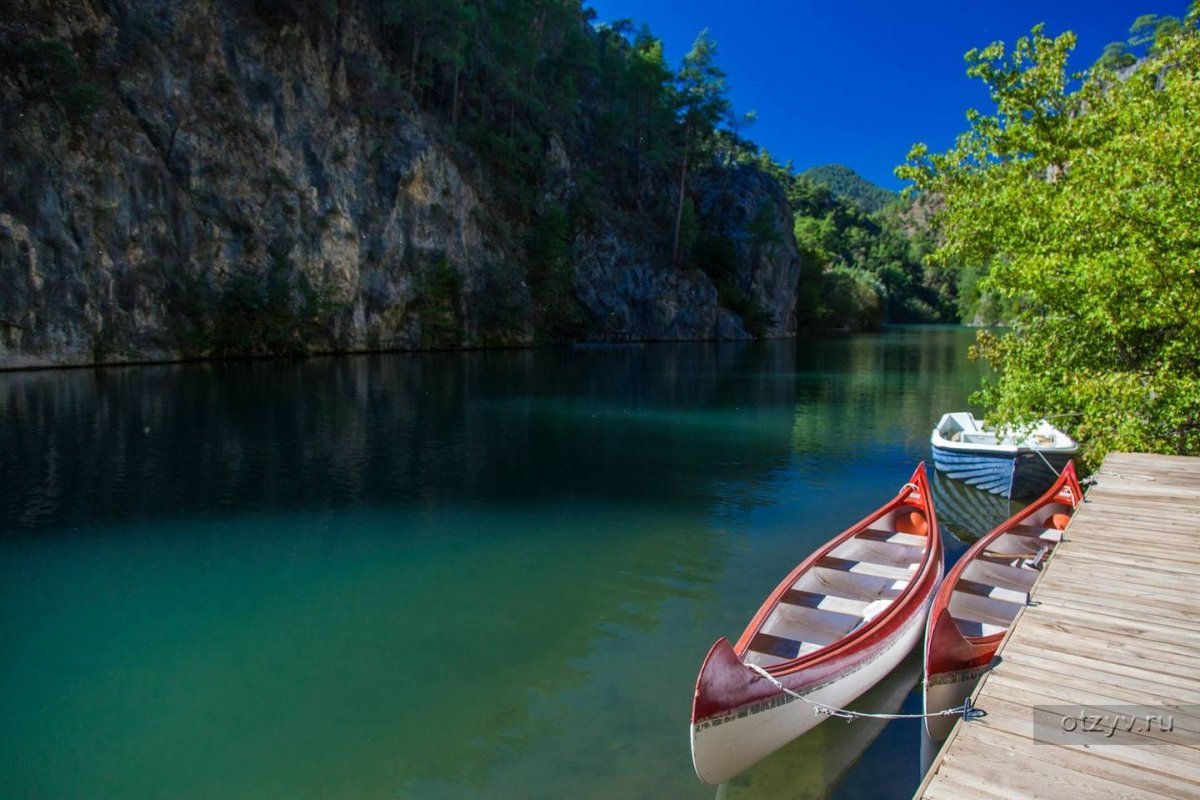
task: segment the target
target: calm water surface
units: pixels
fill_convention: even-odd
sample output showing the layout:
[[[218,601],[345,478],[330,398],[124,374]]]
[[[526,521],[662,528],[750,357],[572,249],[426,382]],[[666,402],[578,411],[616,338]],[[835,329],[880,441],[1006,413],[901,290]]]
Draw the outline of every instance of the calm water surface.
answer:
[[[801,343],[652,345],[625,348],[416,355],[0,374],[0,797],[209,798],[714,797],[692,772],[688,744],[690,699],[699,662],[718,635],[736,636],[768,591],[803,555],[893,495],[927,452],[928,431],[942,411],[962,408],[982,369],[965,357],[971,331],[913,327],[876,335]],[[719,791],[722,797],[909,797],[918,782],[918,726],[828,723]],[[862,703],[917,710],[916,662],[911,659]],[[985,511],[962,513],[944,534],[952,554],[988,526]],[[988,502],[955,488],[957,507]]]

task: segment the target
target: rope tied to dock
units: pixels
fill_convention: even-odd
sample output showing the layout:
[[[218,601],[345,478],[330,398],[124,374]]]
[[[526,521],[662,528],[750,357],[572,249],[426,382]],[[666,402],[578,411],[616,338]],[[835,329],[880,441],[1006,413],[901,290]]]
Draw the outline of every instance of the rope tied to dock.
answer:
[[[961,714],[966,722],[986,716],[986,712],[972,705],[969,696],[960,706],[934,713],[876,713],[855,711],[826,705],[812,700],[788,688],[758,664],[744,663],[746,667],[767,680],[782,692],[813,707],[816,713],[845,719],[849,723],[859,718],[892,719],[919,719],[957,715]]]
[[[1098,483],[1098,476],[1104,475],[1129,480],[1141,480],[1153,482],[1157,479],[1150,475],[1135,473],[1123,473],[1115,471],[1102,469],[1095,472],[1080,482],[1089,485],[1094,485]]]

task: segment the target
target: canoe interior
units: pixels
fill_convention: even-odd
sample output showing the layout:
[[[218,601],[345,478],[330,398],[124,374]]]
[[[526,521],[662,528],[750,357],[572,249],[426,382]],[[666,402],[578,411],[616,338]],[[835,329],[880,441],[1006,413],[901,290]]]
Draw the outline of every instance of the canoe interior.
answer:
[[[965,567],[955,584],[947,607],[959,631],[969,639],[999,637],[1007,631],[1020,609],[1028,603],[1029,593],[1039,574],[1040,567],[1062,537],[1061,527],[1072,512],[1071,506],[1060,503],[1049,503],[1032,516],[995,539]]]
[[[929,544],[929,525],[923,512],[914,505],[902,505],[880,517],[856,535],[844,541],[798,576],[769,613],[741,655],[745,663],[768,667],[818,651],[850,634],[886,610],[917,575]]]

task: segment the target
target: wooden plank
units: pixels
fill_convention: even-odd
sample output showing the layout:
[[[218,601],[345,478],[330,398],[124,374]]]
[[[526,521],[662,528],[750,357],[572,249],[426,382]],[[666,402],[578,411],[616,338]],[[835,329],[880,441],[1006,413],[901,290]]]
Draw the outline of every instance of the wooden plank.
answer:
[[[943,769],[961,764],[980,785],[1002,789],[1008,797],[1020,794],[1043,798],[1103,798],[1107,800],[1160,800],[1160,795],[1099,778],[1094,774],[1067,769],[1061,764],[1053,765],[1029,760],[1015,761],[997,757],[990,736],[988,742],[977,745],[971,741],[971,737],[963,736],[956,741],[954,749],[943,757]]]
[[[1200,560],[1190,562],[1168,557],[1155,557],[1153,561],[1146,557],[1139,557],[1130,553],[1129,548],[1113,548],[1107,551],[1101,548],[1094,542],[1089,542],[1086,547],[1068,548],[1063,550],[1055,555],[1056,562],[1083,565],[1109,565],[1113,567],[1125,567],[1140,573],[1153,570],[1179,576],[1187,581],[1195,581],[1197,577],[1196,566]]]
[[[1061,564],[1046,580],[1046,585],[1081,585],[1093,594],[1103,597],[1124,597],[1144,601],[1147,607],[1158,607],[1160,602],[1175,604],[1186,610],[1193,610],[1196,619],[1200,619],[1200,610],[1195,603],[1195,591],[1174,582],[1164,583],[1162,579],[1132,570],[1126,571],[1110,570],[1100,566],[1091,571],[1074,564]]]
[[[1132,547],[1123,544],[1100,541],[1089,541],[1084,549],[1060,548],[1058,555],[1068,555],[1073,559],[1088,558],[1102,560],[1115,564],[1126,564],[1137,569],[1147,569],[1157,567],[1192,575],[1200,571],[1200,554],[1180,549],[1168,550],[1164,552],[1163,548],[1148,546],[1144,548]]]
[[[1130,484],[1110,484],[1104,488],[1104,499],[1108,502],[1125,502],[1146,507],[1163,506],[1185,500],[1194,500],[1200,497],[1200,491],[1178,480],[1172,480],[1170,476],[1163,475],[1164,480],[1140,482],[1137,486]]]
[[[1037,616],[1041,619],[1062,621],[1069,624],[1077,624],[1083,629],[1094,629],[1150,642],[1176,644],[1194,653],[1200,644],[1200,629],[1191,630],[1174,626],[1144,617],[1115,616],[1110,610],[1100,607],[1082,610],[1059,603],[1037,605]]]
[[[1181,604],[1185,607],[1194,607],[1195,592],[1191,587],[1182,585],[1174,575],[1149,571],[1135,571],[1098,567],[1090,570],[1075,564],[1065,562],[1059,565],[1046,582],[1051,585],[1073,585],[1082,582],[1089,586],[1092,593],[1098,593],[1103,596],[1148,597]]]
[[[1200,682],[1122,663],[1113,664],[1059,651],[1048,653],[1036,647],[1024,648],[1013,642],[1001,654],[1002,663],[1024,664],[1038,669],[1049,670],[1056,684],[1084,691],[1096,681],[1116,683],[1139,689],[1166,701],[1172,699],[1185,703],[1200,703]],[[1066,694],[1064,702],[1072,702]]]
[[[1098,493],[1094,499],[1089,496],[1089,501],[1095,502],[1098,507],[1122,505],[1129,510],[1138,511],[1145,510],[1154,512],[1173,505],[1191,504],[1200,499],[1200,493],[1195,488],[1182,486],[1172,482],[1153,481],[1141,484],[1137,486],[1110,484]],[[1192,511],[1185,508],[1180,512],[1188,515]]]
[[[1004,793],[991,787],[967,780],[961,770],[950,769],[935,776],[924,796],[930,800],[1031,800],[1028,796],[1010,793]]]
[[[1124,537],[1089,537],[1071,538],[1058,547],[1058,554],[1083,552],[1099,558],[1118,557],[1132,557],[1138,559],[1135,566],[1145,569],[1147,564],[1152,564],[1178,562],[1182,564],[1195,566],[1200,563],[1200,553],[1194,552],[1194,541],[1165,547],[1161,541],[1156,540],[1158,533],[1147,533],[1144,539],[1131,540]]]
[[[1200,620],[1196,620],[1194,615],[1180,616],[1162,607],[1154,608],[1152,612],[1144,606],[1134,605],[1124,602],[1105,601],[1094,597],[1083,597],[1069,590],[1061,590],[1053,585],[1039,588],[1034,594],[1035,601],[1042,605],[1052,604],[1101,613],[1108,613],[1132,619],[1140,617],[1151,616],[1155,622],[1191,631],[1200,630]]]
[[[1189,797],[1200,791],[1200,785],[1159,773],[1114,763],[1102,757],[1097,757],[1087,750],[1034,743],[1030,740],[1001,733],[988,737],[986,743],[968,738],[959,745],[959,752],[964,759],[1002,759],[1011,763],[1022,763],[1041,774],[1065,772],[1066,787],[1074,784],[1081,787],[1097,780],[1120,787],[1115,796],[1126,797],[1159,797],[1166,796]],[[1126,749],[1119,745],[1099,745],[1092,749],[1103,747]],[[1074,796],[1092,797],[1090,793],[1080,792]]]
[[[1178,603],[1159,602],[1151,606],[1147,601],[1151,598],[1134,596],[1111,596],[1102,603],[1092,602],[1092,606],[1102,609],[1110,609],[1110,613],[1128,617],[1138,617],[1140,608],[1142,615],[1150,614],[1165,621],[1171,621],[1179,627],[1194,630],[1200,627],[1200,616],[1197,611]],[[1061,583],[1043,585],[1034,595],[1034,601],[1041,604],[1063,600],[1082,605],[1088,601],[1080,598],[1081,585]]]
[[[1109,516],[1116,514],[1125,519],[1131,524],[1138,524],[1144,522],[1159,522],[1169,525],[1178,525],[1180,522],[1195,518],[1197,514],[1194,504],[1200,501],[1200,497],[1175,491],[1157,498],[1150,498],[1142,493],[1126,492],[1110,489],[1094,500],[1090,497],[1085,509],[1102,511]]]
[[[1186,623],[1200,624],[1200,607],[1186,602],[1156,599],[1153,593],[1120,587],[1105,587],[1102,606],[1125,611],[1133,614],[1150,612]],[[1046,598],[1061,595],[1076,598],[1098,597],[1099,588],[1083,580],[1068,580],[1056,577],[1054,581],[1045,581],[1032,593],[1035,601],[1044,602]]]
[[[1144,530],[1127,527],[1122,523],[1121,529],[1095,532],[1088,532],[1084,530],[1069,531],[1064,544],[1083,542],[1093,538],[1100,541],[1109,540],[1130,547],[1136,547],[1140,541],[1144,544],[1152,544],[1156,550],[1173,547],[1189,547],[1195,544],[1195,535],[1185,529],[1172,530],[1163,525],[1147,526]]]
[[[1070,706],[1170,706],[1177,721],[1178,731],[1186,732],[1186,736],[1166,734],[1141,737],[1156,742],[1177,743],[1188,746],[1200,746],[1200,711],[1196,710],[1194,703],[1184,703],[1175,698],[1166,698],[1145,692],[1129,685],[1109,680],[1088,681],[1086,688],[1072,686]],[[1036,706],[1064,706],[1056,685],[1048,683],[1044,672],[1009,661],[1006,669],[993,671],[990,688],[979,696],[979,707],[990,713],[989,704],[996,698],[1012,700],[1013,705],[1027,706],[1030,710]]]
[[[1090,508],[1080,511],[1066,530],[1067,541],[1091,538],[1106,538],[1120,540],[1133,544],[1153,542],[1148,537],[1160,534],[1186,536],[1195,526],[1194,521],[1200,514],[1181,513],[1164,509],[1156,512],[1138,512],[1125,506],[1122,510]]]
[[[1110,544],[1136,552],[1141,552],[1154,557],[1169,552],[1174,547],[1189,549],[1194,546],[1195,535],[1184,530],[1171,530],[1164,526],[1154,526],[1143,529],[1123,526],[1121,530],[1113,530],[1098,532],[1081,531],[1070,534],[1065,540],[1065,544],[1092,542],[1101,545]],[[1200,528],[1200,521],[1196,527]]]
[[[1182,782],[1200,787],[1200,764],[1195,749],[1179,744],[1161,742],[1147,747],[1134,747],[1119,745],[1090,748],[1093,755],[1139,769],[1155,771],[1178,778]],[[1034,715],[1028,707],[997,699],[989,699],[989,716],[967,724],[971,727],[980,726],[986,728],[986,733],[979,733],[980,738],[997,733],[1033,742]],[[1045,747],[1057,753],[1084,749],[1080,747],[1049,745],[1035,745]]]
[[[1048,618],[1032,612],[1023,623],[1018,633],[1022,644],[1040,645],[1049,650],[1064,648],[1068,651],[1091,655],[1100,660],[1112,660],[1131,661],[1145,659],[1165,666],[1178,667],[1169,671],[1194,678],[1196,665],[1195,643],[1159,642],[1148,640],[1133,641],[1100,626],[1089,628]]]

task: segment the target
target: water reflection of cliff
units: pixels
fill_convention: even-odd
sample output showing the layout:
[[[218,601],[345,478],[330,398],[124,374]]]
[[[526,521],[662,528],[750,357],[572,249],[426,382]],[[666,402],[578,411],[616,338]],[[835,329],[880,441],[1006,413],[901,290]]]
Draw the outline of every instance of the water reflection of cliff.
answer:
[[[31,715],[39,697],[83,687],[125,713],[64,715],[63,723],[107,752],[134,751],[150,730],[170,729],[146,767],[192,786],[268,792],[256,770],[286,774],[292,792],[411,787],[436,792],[448,781],[460,796],[512,781],[516,762],[538,764],[542,781],[564,781],[654,751],[660,773],[686,743],[672,724],[670,740],[615,749],[591,767],[553,766],[555,748],[587,753],[601,730],[578,736],[580,715],[619,724],[635,717],[686,715],[686,703],[662,703],[663,689],[686,695],[695,654],[645,643],[647,631],[677,642],[679,626],[662,624],[705,598],[721,565],[723,539],[710,523],[712,511],[736,514],[767,495],[758,489],[788,464],[793,407],[793,345],[669,346],[577,353],[562,351],[367,357],[280,363],[256,362],[0,375],[0,539],[5,631],[18,635],[17,615],[39,607],[39,597],[87,596],[88,606],[59,610],[56,633],[29,642],[0,674],[0,685],[21,685],[44,663],[63,665],[25,685]],[[112,561],[96,571],[65,570],[49,553],[57,537],[84,559]],[[637,677],[642,664],[669,665],[670,681]],[[87,628],[89,661],[67,658]],[[107,674],[136,678],[137,689],[105,678]],[[126,784],[111,784],[109,796],[137,793]],[[135,621],[144,633],[131,648],[128,626]]]
[[[714,480],[752,479],[787,462],[779,436],[791,427],[793,386],[770,378],[772,365],[791,371],[791,345],[779,345],[663,346],[589,352],[556,350],[432,355],[389,355],[287,362],[246,362],[0,375],[0,506],[5,528],[43,526],[75,519],[145,518],[226,508],[347,507],[525,500],[566,494],[645,502],[701,499]]]

